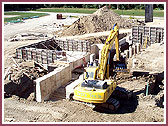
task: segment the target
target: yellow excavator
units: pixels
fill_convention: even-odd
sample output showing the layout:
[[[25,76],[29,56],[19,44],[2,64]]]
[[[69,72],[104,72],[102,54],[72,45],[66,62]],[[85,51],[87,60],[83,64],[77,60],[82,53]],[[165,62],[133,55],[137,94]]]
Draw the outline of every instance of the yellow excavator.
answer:
[[[107,108],[112,111],[116,111],[118,108],[120,104],[119,101],[110,96],[112,95],[112,94],[116,89],[117,85],[115,81],[113,80],[109,74],[109,68],[110,62],[109,64],[110,58],[110,52],[115,41],[116,56],[116,60],[119,61],[119,36],[119,28],[117,24],[115,24],[108,37],[106,40],[106,41],[101,52],[101,60],[99,66],[90,66],[86,68],[85,69],[84,76],[84,80],[79,85],[75,87],[74,92],[73,99],[78,101],[95,104],[95,105],[100,107]]]

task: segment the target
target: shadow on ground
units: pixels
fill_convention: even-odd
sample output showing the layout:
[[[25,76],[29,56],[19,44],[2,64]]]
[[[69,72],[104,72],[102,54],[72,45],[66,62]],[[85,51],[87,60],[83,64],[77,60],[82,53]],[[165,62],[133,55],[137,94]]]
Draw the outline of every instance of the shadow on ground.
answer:
[[[146,85],[145,88],[141,90],[134,92],[131,98],[129,99],[120,99],[119,102],[120,102],[120,106],[117,111],[113,112],[109,111],[110,110],[100,109],[95,107],[93,110],[101,113],[112,114],[120,114],[131,113],[135,111],[138,105],[138,95],[142,94],[146,94]],[[152,95],[157,95],[162,89],[159,87],[165,85],[163,84],[164,76],[164,72],[160,73],[153,74],[149,74],[149,72],[134,72],[133,75],[135,77],[141,76],[146,77],[150,80],[150,79],[154,77],[154,79],[149,87],[148,96],[149,94]],[[160,100],[156,101],[155,101],[157,106],[162,108],[165,107],[161,104],[164,102],[164,95],[160,97]]]
[[[20,96],[18,97],[23,98],[27,99],[30,95],[32,93],[35,91],[35,86],[33,82],[33,80],[32,80],[26,76],[24,75],[16,81],[12,81],[4,85],[4,90],[5,94],[4,97],[7,98],[12,96],[13,95]]]

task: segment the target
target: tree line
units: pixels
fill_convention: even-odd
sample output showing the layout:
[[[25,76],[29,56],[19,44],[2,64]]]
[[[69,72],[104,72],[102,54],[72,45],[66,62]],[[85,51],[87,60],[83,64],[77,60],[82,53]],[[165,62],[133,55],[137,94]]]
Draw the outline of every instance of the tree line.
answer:
[[[35,10],[39,8],[91,8],[98,9],[104,6],[107,6],[112,9],[118,9],[122,10],[135,9],[144,9],[145,7],[145,5],[143,4],[4,4],[4,9],[5,11],[26,10]],[[158,10],[163,10],[164,8],[164,4],[153,4],[153,9]]]

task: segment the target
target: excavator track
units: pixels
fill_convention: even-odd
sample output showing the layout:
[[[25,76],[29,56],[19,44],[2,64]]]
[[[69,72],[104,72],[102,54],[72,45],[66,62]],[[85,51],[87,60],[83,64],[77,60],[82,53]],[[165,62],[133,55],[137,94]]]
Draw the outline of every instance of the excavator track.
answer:
[[[115,99],[110,97],[107,101],[106,103],[98,104],[96,104],[95,108],[98,110],[106,112],[114,112],[118,110],[116,109],[118,109],[120,105],[119,101]]]
[[[121,87],[119,87],[117,86],[115,90],[112,94],[112,97],[118,99],[123,99],[127,100],[131,98],[133,94],[133,92],[131,91],[129,91]]]
[[[106,103],[95,104],[83,102],[72,99],[71,100],[71,101],[79,104],[83,104],[92,108],[96,108],[94,109],[102,111],[107,112],[114,112],[118,110],[116,109],[118,109],[120,105],[119,101],[115,99],[110,97],[107,101]]]
[[[72,102],[85,105],[89,107],[94,108],[96,106],[94,104],[85,102],[78,101],[73,99]]]
[[[109,98],[107,101],[108,107],[109,105],[109,110],[114,111],[115,111],[119,108],[120,104],[119,101],[113,98]]]

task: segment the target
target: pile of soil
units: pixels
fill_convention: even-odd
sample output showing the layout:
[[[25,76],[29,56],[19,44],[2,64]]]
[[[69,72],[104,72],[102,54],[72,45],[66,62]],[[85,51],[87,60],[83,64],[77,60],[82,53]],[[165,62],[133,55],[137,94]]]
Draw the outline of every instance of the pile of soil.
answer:
[[[114,24],[116,23],[118,24],[120,28],[130,28],[134,25],[144,25],[143,23],[139,22],[136,20],[132,20],[123,18],[119,15],[115,13],[112,10],[108,9],[105,5],[105,7],[99,9],[94,13],[93,14],[88,16],[84,16],[80,18],[76,21],[69,27],[67,29],[63,30],[61,35],[59,36],[67,36],[80,35],[88,33],[92,33],[97,32],[107,31],[111,30]]]
[[[88,37],[81,39],[83,40],[87,40],[88,41],[92,44],[104,44],[108,36],[101,36],[97,37],[91,36],[92,37]],[[127,33],[121,33],[123,34],[119,34],[119,40],[127,36]]]

